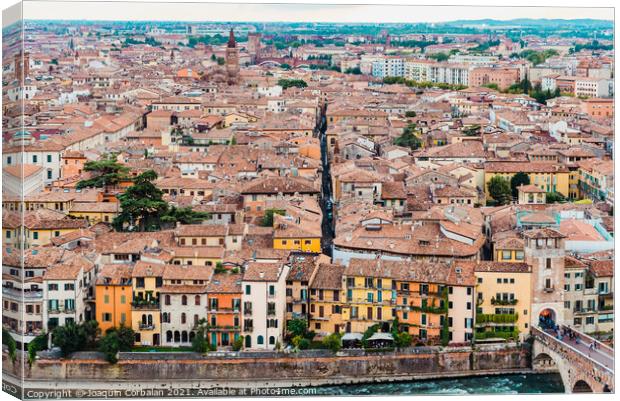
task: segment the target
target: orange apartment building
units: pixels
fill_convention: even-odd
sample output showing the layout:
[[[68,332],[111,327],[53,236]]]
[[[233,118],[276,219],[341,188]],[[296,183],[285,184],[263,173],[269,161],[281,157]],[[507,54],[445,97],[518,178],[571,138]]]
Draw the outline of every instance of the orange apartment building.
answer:
[[[207,317],[209,338],[209,342],[216,347],[223,347],[230,346],[241,335],[241,298],[242,294],[241,285],[242,275],[228,272],[226,273],[217,273],[213,275],[207,287]]]
[[[132,266],[121,264],[110,264],[103,266],[95,284],[96,319],[103,334],[109,329],[123,325],[131,327],[132,278]]]
[[[613,98],[592,98],[584,100],[585,112],[589,115],[593,117],[607,117],[612,118],[614,114],[614,102]]]

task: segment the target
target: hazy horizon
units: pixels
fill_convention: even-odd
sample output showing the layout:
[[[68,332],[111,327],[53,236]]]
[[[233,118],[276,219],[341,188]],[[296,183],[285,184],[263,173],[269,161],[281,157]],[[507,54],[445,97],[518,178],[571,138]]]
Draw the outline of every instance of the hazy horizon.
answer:
[[[25,20],[34,21],[55,21],[66,22],[71,21],[110,22],[174,22],[219,23],[231,22],[242,23],[384,23],[445,23],[457,21],[489,19],[508,22],[517,19],[548,20],[593,20],[614,22],[614,8],[596,7],[576,8],[572,7],[488,6],[406,5],[301,4],[295,3],[271,4],[249,3],[195,3],[177,2],[173,3],[153,2],[120,2],[24,1],[23,15]],[[415,10],[415,13],[406,13],[404,9]],[[204,14],[205,18],[196,18],[196,14]],[[122,10],[118,9],[122,3]]]

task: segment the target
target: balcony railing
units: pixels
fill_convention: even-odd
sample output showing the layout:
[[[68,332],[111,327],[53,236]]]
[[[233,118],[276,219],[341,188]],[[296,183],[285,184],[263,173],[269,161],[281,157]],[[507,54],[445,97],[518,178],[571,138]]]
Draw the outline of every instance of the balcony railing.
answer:
[[[15,299],[16,298],[20,300],[23,299],[32,300],[43,299],[43,291],[24,291],[18,288],[4,287],[3,286],[2,291],[3,295],[8,296]]]
[[[155,329],[155,325],[153,324],[141,324],[143,323],[139,324],[139,329],[142,330],[153,330]]]
[[[545,293],[551,293],[555,291],[555,290],[554,286],[550,286],[552,287],[545,287],[544,290]]]
[[[515,305],[519,302],[518,301],[517,299],[511,299],[507,300],[503,299],[499,299],[491,298],[491,304],[494,305]]]
[[[159,301],[155,300],[134,300],[131,304],[134,309],[146,310],[149,309],[159,309],[160,307]]]

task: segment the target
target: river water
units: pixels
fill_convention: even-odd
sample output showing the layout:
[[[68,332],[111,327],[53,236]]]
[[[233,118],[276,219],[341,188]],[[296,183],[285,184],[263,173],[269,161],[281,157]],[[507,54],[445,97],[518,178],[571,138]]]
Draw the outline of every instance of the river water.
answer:
[[[509,375],[499,375],[415,381],[392,383],[361,384],[330,386],[323,386],[318,388],[318,394],[323,395],[419,395],[425,394],[448,395],[483,394],[516,394],[539,393],[564,393],[564,387],[559,374],[511,374]]]

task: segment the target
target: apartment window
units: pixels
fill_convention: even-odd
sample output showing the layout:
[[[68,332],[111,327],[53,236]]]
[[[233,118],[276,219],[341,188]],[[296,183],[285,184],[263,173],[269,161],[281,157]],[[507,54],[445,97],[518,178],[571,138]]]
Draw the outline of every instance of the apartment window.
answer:
[[[195,298],[195,305],[199,305],[201,304],[201,300],[200,295],[196,295]]]
[[[546,260],[546,267],[547,269],[551,269],[551,260],[552,259],[548,258]]]
[[[112,314],[110,313],[103,313],[102,316],[102,320],[105,322],[111,322],[112,320]]]
[[[48,284],[48,291],[57,291],[58,289],[58,284]]]
[[[37,163],[38,159],[37,155],[33,155],[32,157],[32,161],[33,163]]]
[[[511,258],[511,251],[509,250],[506,250],[502,251],[502,259],[505,260],[510,260]]]
[[[34,240],[38,240],[39,239],[39,235],[38,232],[34,231],[36,232],[33,232],[33,238]]]
[[[246,285],[245,288],[245,295],[250,295],[251,293],[251,287],[250,285]]]
[[[64,287],[65,291],[70,291],[74,290],[75,287],[73,283],[65,283]]]
[[[524,252],[522,251],[516,251],[515,255],[515,259],[518,260],[523,260],[524,258]]]
[[[591,325],[595,324],[594,323],[594,318],[593,316],[590,316],[586,317],[586,324]]]
[[[269,285],[269,296],[274,296],[275,294],[275,286],[273,285]]]

